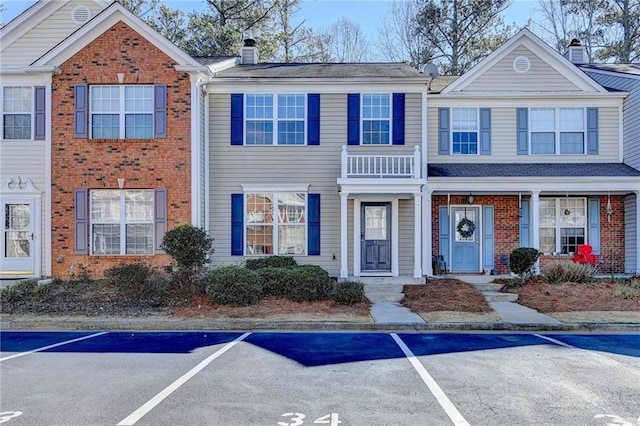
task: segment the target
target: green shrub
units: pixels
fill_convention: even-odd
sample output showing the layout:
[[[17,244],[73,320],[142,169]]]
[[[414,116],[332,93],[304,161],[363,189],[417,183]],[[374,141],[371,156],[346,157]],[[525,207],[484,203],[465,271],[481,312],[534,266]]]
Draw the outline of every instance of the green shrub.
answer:
[[[262,285],[262,296],[287,297],[292,286],[290,275],[290,267],[268,267],[256,270],[260,277]]]
[[[639,287],[625,284],[626,285],[620,285],[614,292],[614,297],[627,299],[631,300],[635,300],[639,297],[640,293]]]
[[[266,268],[277,268],[294,266],[298,265],[296,261],[293,257],[289,256],[270,256],[268,257],[264,257],[247,259],[245,263],[247,269],[256,270]]]
[[[582,264],[570,262],[557,262],[546,265],[543,269],[541,276],[546,283],[553,284],[561,284],[566,282],[581,283],[588,283],[592,282],[596,272],[596,268],[592,265],[588,264]]]
[[[290,289],[287,297],[292,300],[297,302],[322,300],[330,298],[333,286],[333,282],[326,271],[317,266],[311,265],[301,265],[289,270]]]
[[[221,304],[233,304],[243,306],[253,305],[260,299],[262,288],[260,277],[257,272],[238,266],[228,266],[215,269],[209,272],[207,279],[207,288],[211,302]]]
[[[359,281],[343,281],[335,284],[333,297],[336,303],[343,305],[352,305],[358,303],[363,302],[365,298],[364,289],[364,284]]]
[[[105,271],[105,276],[110,279],[118,293],[132,300],[147,300],[159,298],[164,296],[167,288],[167,282],[159,278],[152,268],[142,263],[133,263],[131,264],[122,264],[110,268]]]
[[[532,270],[540,255],[540,252],[534,248],[527,248],[521,247],[513,250],[509,257],[510,267],[511,271],[519,275],[523,280],[525,276],[532,274]]]
[[[37,280],[23,280],[9,287],[0,290],[0,302],[5,303],[14,303],[28,300],[32,299],[34,294],[41,285],[37,284]]]
[[[203,267],[208,263],[210,255],[214,252],[213,245],[213,239],[202,229],[189,225],[184,224],[170,230],[164,236],[161,247],[174,259],[179,269],[184,270],[196,270]]]

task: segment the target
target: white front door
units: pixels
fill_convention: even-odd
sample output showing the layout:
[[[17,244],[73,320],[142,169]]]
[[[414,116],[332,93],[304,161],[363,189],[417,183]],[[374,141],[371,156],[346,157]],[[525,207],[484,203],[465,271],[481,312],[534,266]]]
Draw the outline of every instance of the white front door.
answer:
[[[34,203],[30,202],[11,201],[5,202],[3,200],[2,209],[4,215],[2,235],[2,275],[35,275],[35,249],[34,245],[35,233],[33,217],[34,217]]]

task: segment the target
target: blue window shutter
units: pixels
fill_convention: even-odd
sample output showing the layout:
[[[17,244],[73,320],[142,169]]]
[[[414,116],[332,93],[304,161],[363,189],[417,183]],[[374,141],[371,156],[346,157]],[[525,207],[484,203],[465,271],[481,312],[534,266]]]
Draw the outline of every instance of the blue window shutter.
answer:
[[[156,253],[164,253],[164,251],[161,247],[165,233],[166,235],[168,218],[167,211],[167,189],[154,189],[154,229],[155,249]]]
[[[308,113],[307,121],[308,125],[307,144],[310,145],[320,145],[320,94],[307,94],[307,115]]]
[[[516,108],[517,128],[517,155],[528,155],[528,108]]]
[[[35,110],[35,125],[34,140],[44,140],[46,136],[46,90],[44,86],[36,86],[35,89],[35,104],[34,102]]]
[[[482,223],[483,238],[482,242],[483,246],[483,269],[491,270],[494,269],[494,243],[495,239],[494,232],[494,206],[487,205],[482,207],[483,208]]]
[[[588,219],[589,227],[588,244],[592,246],[594,254],[600,254],[600,200],[597,198],[588,198]]]
[[[244,126],[243,119],[243,104],[244,94],[231,94],[231,145],[243,145],[243,130]]]
[[[520,247],[534,247],[531,243],[531,231],[530,216],[531,218],[530,209],[530,201],[526,199],[521,200],[520,215],[519,231],[520,237]]]
[[[348,94],[348,145],[360,145],[360,94]]]
[[[88,138],[88,85],[84,84],[74,86],[74,137],[79,138]]]
[[[243,255],[244,249],[244,194],[231,194],[231,255]]]
[[[308,211],[308,255],[320,255],[320,194],[308,194],[307,199],[308,205],[307,209]]]
[[[443,155],[448,155],[450,152],[450,108],[438,108],[438,132],[439,136],[438,143],[438,154]]]
[[[405,93],[393,93],[393,128],[392,145],[405,145]]]
[[[439,206],[439,255],[443,256],[444,260],[450,268],[450,262],[448,256],[449,255],[450,235],[449,210],[447,206]]]
[[[154,89],[154,138],[167,138],[167,86],[162,84],[155,84]]]
[[[479,110],[480,116],[480,155],[491,155],[491,109],[487,108],[482,108]]]
[[[74,191],[75,229],[75,254],[89,254],[89,224],[88,217],[89,213],[88,202],[88,191],[85,189],[79,189]]]
[[[599,151],[599,135],[598,112],[598,108],[587,108],[587,154],[592,155],[597,155]]]

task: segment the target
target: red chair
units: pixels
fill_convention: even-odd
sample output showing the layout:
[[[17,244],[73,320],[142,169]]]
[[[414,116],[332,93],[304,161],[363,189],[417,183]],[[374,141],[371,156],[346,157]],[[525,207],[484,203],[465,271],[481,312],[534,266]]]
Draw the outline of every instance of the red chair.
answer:
[[[577,251],[574,256],[574,262],[583,264],[587,264],[596,265],[596,256],[592,254],[593,250],[592,246],[588,245],[582,245],[577,247]]]

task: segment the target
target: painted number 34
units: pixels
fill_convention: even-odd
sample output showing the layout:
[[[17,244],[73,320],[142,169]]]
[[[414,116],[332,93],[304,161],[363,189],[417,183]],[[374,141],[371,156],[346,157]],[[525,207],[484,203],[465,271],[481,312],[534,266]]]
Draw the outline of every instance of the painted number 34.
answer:
[[[287,417],[289,421],[283,422],[278,422],[278,426],[298,426],[304,424],[305,415],[301,413],[285,413],[280,417]],[[337,426],[341,423],[339,419],[338,413],[332,413],[318,418],[313,421],[313,424],[323,424],[331,426]]]

